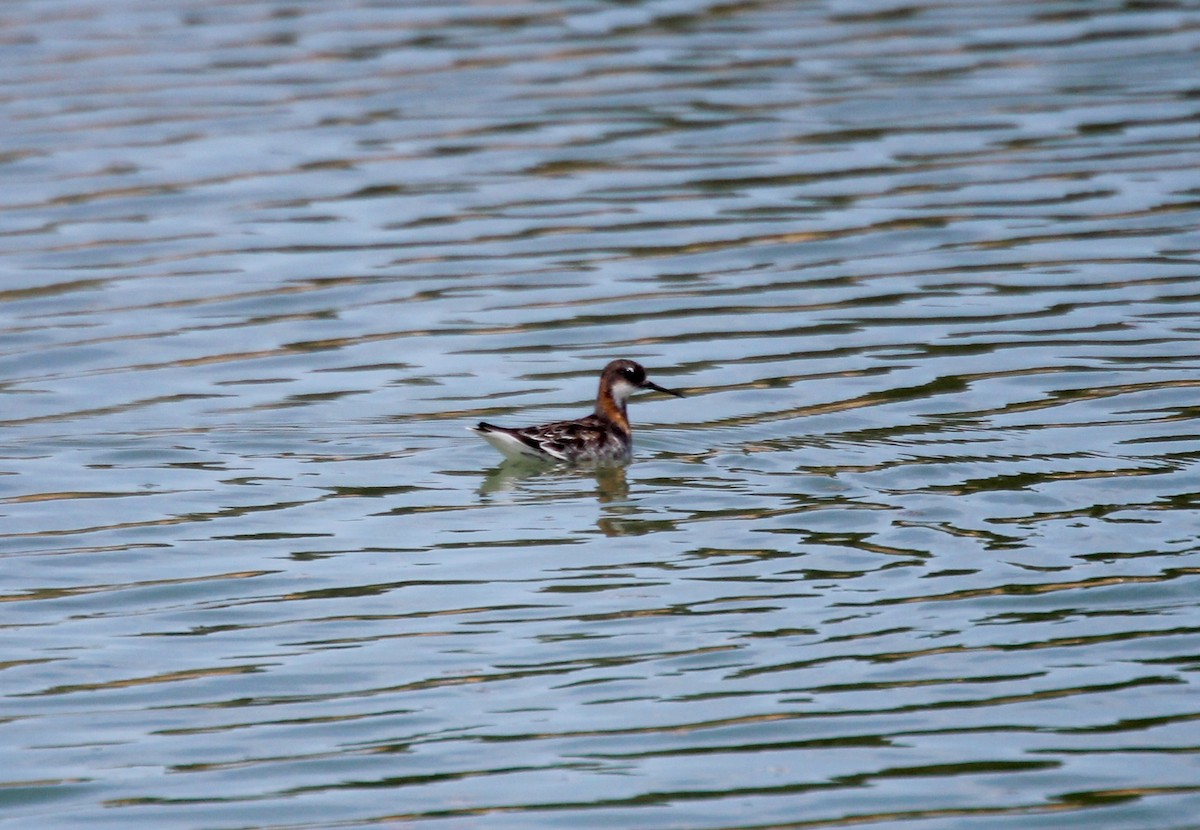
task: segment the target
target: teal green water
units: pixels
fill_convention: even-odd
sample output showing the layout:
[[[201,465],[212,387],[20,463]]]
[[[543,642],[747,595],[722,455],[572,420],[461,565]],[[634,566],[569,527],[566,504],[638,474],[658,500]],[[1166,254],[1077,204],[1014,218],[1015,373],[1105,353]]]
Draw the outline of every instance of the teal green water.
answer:
[[[752,830],[858,826],[934,830],[1022,827],[1195,828],[1200,808],[1200,464],[1200,200],[1200,7],[1189,3],[546,2],[203,4],[8,2],[0,23],[0,515],[0,827],[244,830],[395,827]],[[604,362],[630,356],[690,397],[634,400],[635,461],[617,470],[515,469],[464,428],[481,419],[518,425],[584,414]]]

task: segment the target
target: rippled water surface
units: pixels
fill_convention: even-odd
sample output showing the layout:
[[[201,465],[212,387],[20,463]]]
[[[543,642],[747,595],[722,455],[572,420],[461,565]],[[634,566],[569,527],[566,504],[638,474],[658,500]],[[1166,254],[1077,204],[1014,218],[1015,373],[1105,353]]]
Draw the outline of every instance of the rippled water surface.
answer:
[[[0,825],[16,828],[688,828],[1195,828],[1200,814],[1200,279],[1200,5],[1191,2],[741,1],[323,3],[12,0],[0,8],[0,697]],[[600,367],[612,357],[636,358],[687,400],[651,395],[630,405],[638,442],[629,467],[591,470],[513,468],[464,428],[478,420],[527,424],[588,412]]]

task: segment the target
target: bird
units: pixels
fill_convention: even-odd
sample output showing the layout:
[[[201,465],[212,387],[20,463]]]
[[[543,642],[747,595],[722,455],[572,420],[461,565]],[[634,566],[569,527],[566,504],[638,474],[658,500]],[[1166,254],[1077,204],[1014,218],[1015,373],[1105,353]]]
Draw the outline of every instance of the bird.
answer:
[[[627,461],[631,458],[632,433],[626,410],[626,402],[632,393],[641,389],[650,389],[678,397],[685,397],[682,392],[663,387],[649,380],[645,368],[633,360],[617,359],[608,363],[601,374],[594,412],[584,417],[521,428],[507,428],[483,422],[469,428],[510,459],[538,459],[543,461],[575,463],[594,463]]]

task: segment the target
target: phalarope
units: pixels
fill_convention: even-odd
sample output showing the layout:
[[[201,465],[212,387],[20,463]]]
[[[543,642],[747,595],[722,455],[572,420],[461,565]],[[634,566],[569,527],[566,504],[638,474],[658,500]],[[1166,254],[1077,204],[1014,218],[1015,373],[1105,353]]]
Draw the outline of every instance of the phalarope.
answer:
[[[626,403],[631,394],[639,389],[651,389],[679,397],[685,397],[681,392],[665,388],[648,380],[644,368],[633,360],[619,359],[609,363],[601,375],[595,408],[592,414],[573,420],[561,421],[523,428],[506,428],[482,422],[470,429],[486,440],[508,458],[532,458],[550,461],[583,462],[621,461],[630,458],[632,443],[631,429],[626,412]]]

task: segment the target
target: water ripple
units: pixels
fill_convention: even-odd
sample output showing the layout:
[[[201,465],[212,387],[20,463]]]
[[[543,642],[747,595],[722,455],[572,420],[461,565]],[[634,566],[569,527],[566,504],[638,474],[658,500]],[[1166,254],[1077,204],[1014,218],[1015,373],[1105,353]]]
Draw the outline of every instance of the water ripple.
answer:
[[[1107,828],[1181,827],[1196,812],[1197,494],[1197,214],[1195,21],[1187,3],[1031,4],[710,2],[706,0],[310,7],[222,1],[198,8],[12,2],[0,15],[3,50],[0,323],[0,556],[4,755],[0,810],[20,826],[350,828],[401,822],[456,827],[687,827],[966,826],[1083,821]],[[634,401],[635,462],[617,470],[512,469],[461,428],[482,418],[515,422],[574,417],[591,407],[598,368],[618,354],[637,358],[690,397]]]

